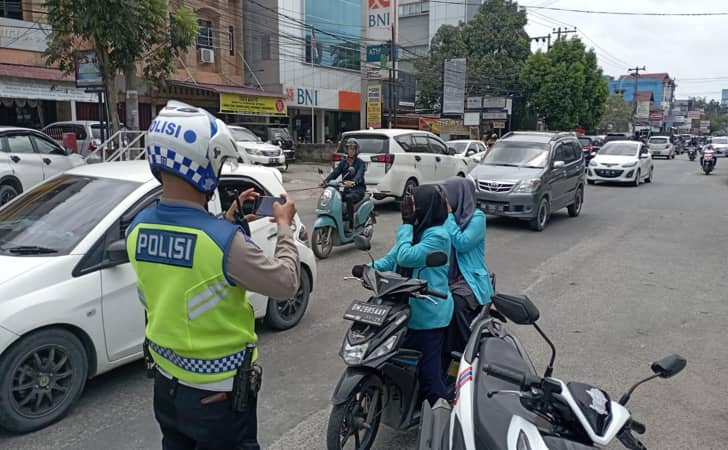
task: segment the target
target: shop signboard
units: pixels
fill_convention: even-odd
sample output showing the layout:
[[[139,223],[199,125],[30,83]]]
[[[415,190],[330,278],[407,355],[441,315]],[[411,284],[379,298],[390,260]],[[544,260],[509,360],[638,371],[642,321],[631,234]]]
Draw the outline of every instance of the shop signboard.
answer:
[[[482,104],[483,98],[481,97],[467,97],[467,109],[480,109],[482,108]]]
[[[62,101],[73,101],[93,103],[97,101],[97,95],[84,92],[84,90],[74,87],[72,83],[47,82],[25,79],[21,80],[5,79],[0,79],[0,97],[6,98],[39,100]]]
[[[42,53],[46,51],[48,47],[47,42],[47,36],[53,31],[50,26],[36,22],[19,20],[0,17],[0,48],[4,48]]]
[[[470,127],[468,127],[463,124],[463,120],[457,119],[443,119],[419,117],[419,129],[437,134],[443,133],[463,135],[469,135],[470,131]]]
[[[700,119],[701,117],[701,113],[698,111],[690,111],[687,113],[687,117],[690,119]]]
[[[711,124],[710,120],[704,120],[700,122],[700,127],[703,128],[709,128]]]
[[[367,91],[367,115],[366,120],[367,124],[367,128],[381,128],[382,107],[381,103],[382,97],[382,88],[381,84],[369,84]]]
[[[482,119],[486,120],[501,119],[507,119],[508,115],[509,114],[505,111],[498,111],[494,112],[483,112],[482,115]]]
[[[469,126],[474,126],[479,125],[480,121],[479,113],[477,112],[465,112],[464,115],[464,125]]]
[[[104,85],[102,72],[98,60],[94,51],[83,51],[80,52],[76,67],[76,83],[77,87],[98,87]]]
[[[287,87],[285,91],[289,107],[310,108],[335,109],[339,109],[339,91],[335,89],[312,88],[302,86],[298,87]]]
[[[492,128],[495,129],[504,129],[506,128],[506,124],[505,121],[493,121],[492,124]]]
[[[488,109],[505,109],[507,106],[507,102],[505,97],[484,97],[483,102],[483,108]]]
[[[444,61],[443,84],[443,101],[442,110],[443,114],[463,114],[464,110],[465,86],[466,80],[467,66],[465,58],[457,58]]]
[[[654,111],[649,113],[649,120],[652,121],[662,121],[664,116],[662,111]]]
[[[272,97],[229,93],[220,93],[220,113],[257,115],[276,116],[288,116],[287,107],[285,99],[276,97]]]

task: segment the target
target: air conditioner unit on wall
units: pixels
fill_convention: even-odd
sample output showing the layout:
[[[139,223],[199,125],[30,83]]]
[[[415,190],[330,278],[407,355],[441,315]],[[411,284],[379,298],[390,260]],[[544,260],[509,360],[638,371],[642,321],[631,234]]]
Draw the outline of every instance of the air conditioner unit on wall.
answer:
[[[214,50],[212,49],[204,48],[200,48],[200,62],[204,64],[213,64],[215,61],[215,57]]]

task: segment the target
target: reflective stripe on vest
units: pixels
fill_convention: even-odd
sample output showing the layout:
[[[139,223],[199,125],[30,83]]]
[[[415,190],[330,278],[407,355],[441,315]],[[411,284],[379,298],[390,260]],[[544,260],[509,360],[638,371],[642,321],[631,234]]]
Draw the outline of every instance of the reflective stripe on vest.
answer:
[[[188,319],[193,320],[213,308],[226,297],[227,293],[226,291],[227,281],[223,280],[213,285],[209,286],[203,291],[188,300],[187,303]]]
[[[159,345],[149,340],[149,346],[153,351],[167,360],[176,366],[189,372],[201,374],[215,374],[224,373],[236,370],[243,364],[245,353],[245,348],[237,353],[222,358],[214,359],[198,359],[186,357],[176,354],[173,350]]]

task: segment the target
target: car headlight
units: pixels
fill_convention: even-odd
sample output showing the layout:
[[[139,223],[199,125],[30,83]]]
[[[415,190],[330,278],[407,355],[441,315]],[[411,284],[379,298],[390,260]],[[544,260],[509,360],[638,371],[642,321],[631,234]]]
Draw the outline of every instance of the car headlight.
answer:
[[[533,178],[535,179],[525,180],[521,181],[517,187],[514,192],[527,193],[531,193],[537,191],[540,186],[542,182],[540,178]]]
[[[592,159],[589,164],[589,166],[594,167],[596,167],[598,164],[596,160],[594,159]]]
[[[375,359],[385,355],[391,352],[398,340],[399,336],[398,335],[394,335],[389,338],[381,345],[374,350],[371,355],[366,359]]]
[[[359,365],[362,361],[367,351],[369,346],[369,341],[359,345],[350,345],[347,340],[344,345],[344,347],[342,350],[342,357],[347,365]]]
[[[327,207],[329,204],[333,196],[332,192],[330,190],[326,189],[321,195],[319,201],[321,207]]]
[[[244,148],[245,152],[251,155],[259,155],[260,153],[260,151],[256,149],[248,148],[246,148],[248,147]]]
[[[635,162],[627,163],[623,164],[622,167],[625,168],[635,167],[637,164],[636,160]]]

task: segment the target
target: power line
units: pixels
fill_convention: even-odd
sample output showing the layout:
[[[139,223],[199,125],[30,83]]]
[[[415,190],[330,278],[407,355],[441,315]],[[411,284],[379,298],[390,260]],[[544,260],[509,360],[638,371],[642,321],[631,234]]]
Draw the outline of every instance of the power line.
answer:
[[[525,5],[519,5],[525,9],[546,10],[575,13],[588,14],[610,15],[629,16],[646,16],[669,17],[691,17],[728,16],[728,12],[679,13],[649,12],[606,11],[602,10],[593,10],[575,9],[552,7]],[[443,1],[430,0],[431,2],[440,3],[446,3]]]

